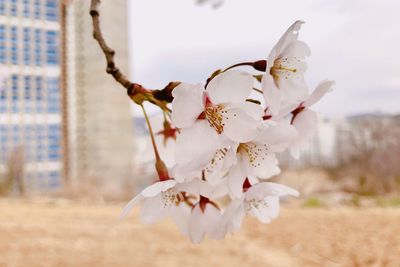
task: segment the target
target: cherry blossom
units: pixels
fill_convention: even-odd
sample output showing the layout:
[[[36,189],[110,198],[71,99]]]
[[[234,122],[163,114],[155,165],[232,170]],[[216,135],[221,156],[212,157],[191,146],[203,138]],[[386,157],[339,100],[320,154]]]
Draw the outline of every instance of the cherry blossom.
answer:
[[[267,59],[267,67],[266,72],[262,79],[262,89],[264,94],[264,98],[272,114],[277,115],[281,108],[285,108],[293,104],[298,104],[307,97],[308,88],[304,80],[304,73],[306,69],[306,64],[303,60],[310,55],[310,48],[303,42],[298,40],[298,33],[301,27],[304,22],[300,21],[296,21],[285,33],[271,51]]]
[[[232,168],[227,176],[229,189],[232,195],[237,197],[241,195],[242,185],[246,177],[254,177],[262,179],[266,179],[280,173],[280,169],[278,166],[278,161],[276,157],[276,153],[283,152],[297,136],[297,132],[294,126],[282,123],[272,126],[260,127],[258,137],[248,143],[239,143],[235,149],[237,157],[237,164]]]
[[[318,119],[317,113],[309,108],[317,102],[327,93],[331,91],[335,82],[326,80],[319,84],[310,96],[293,111],[293,117],[291,121],[292,125],[297,129],[298,133],[297,138],[291,143],[290,148],[291,153],[294,158],[298,159],[300,155],[300,150],[305,143],[315,130],[317,125]]]
[[[121,215],[121,218],[125,218],[135,205],[140,204],[141,206],[141,211],[140,216],[143,223],[152,224],[167,217],[171,217],[183,234],[188,234],[187,226],[190,213],[190,207],[185,204],[184,200],[184,196],[177,188],[177,182],[174,180],[168,180],[164,181],[160,181],[153,184],[146,188],[126,205]]]
[[[262,116],[262,106],[246,101],[252,90],[254,85],[253,77],[249,74],[241,71],[229,71],[218,75],[207,85],[206,89],[201,85],[182,84],[175,88],[173,92],[174,99],[172,103],[172,113],[171,115],[174,126],[180,128],[182,132],[177,136],[176,159],[176,163],[190,170],[200,169],[207,165],[218,152],[227,148],[231,142],[247,142],[255,138]]]
[[[298,40],[298,33],[303,22],[297,20],[283,35],[270,53],[267,60],[240,63],[214,72],[205,84],[191,84],[171,81],[164,89],[153,91],[136,84],[131,98],[142,106],[151,139],[155,157],[155,164],[159,180],[146,188],[128,203],[121,216],[126,216],[134,206],[140,205],[140,215],[142,222],[151,224],[170,217],[182,232],[192,242],[198,244],[206,237],[220,239],[240,228],[246,215],[253,216],[263,223],[269,223],[279,215],[280,199],[287,196],[298,196],[299,192],[287,186],[264,181],[281,172],[277,155],[288,150],[294,157],[298,157],[300,148],[316,128],[317,114],[310,108],[332,89],[333,81],[322,81],[310,95],[304,77],[306,66],[304,59],[310,55],[310,50],[304,42]],[[152,130],[151,123],[142,104],[145,100],[159,106],[163,113],[163,127],[158,127],[155,135]],[[266,71],[263,75],[250,73],[233,69],[239,67],[251,67],[257,71]],[[250,98],[252,91],[261,92],[265,101]],[[169,154],[172,149],[174,157],[165,164],[162,158]],[[157,148],[157,143],[161,143],[169,149],[162,150]],[[261,91],[255,84],[256,80],[261,83]]]
[[[269,223],[279,215],[279,198],[287,196],[294,196],[296,197],[300,194],[295,190],[289,187],[275,183],[264,182],[252,185],[246,180],[243,187],[244,193],[241,198],[233,199],[225,211],[219,223],[217,237],[222,237],[227,233],[233,233],[241,227],[242,221],[245,215],[248,214],[256,218],[263,223]]]
[[[201,196],[199,202],[193,207],[189,221],[189,237],[192,242],[196,244],[201,242],[206,235],[211,236],[209,237],[216,239],[220,239],[217,231],[217,227],[220,222],[221,218],[221,213],[217,205],[204,196]]]

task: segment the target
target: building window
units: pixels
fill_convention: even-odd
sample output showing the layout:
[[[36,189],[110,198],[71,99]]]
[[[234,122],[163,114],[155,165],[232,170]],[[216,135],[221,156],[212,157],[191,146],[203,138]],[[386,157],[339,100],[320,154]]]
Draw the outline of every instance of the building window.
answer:
[[[23,13],[24,17],[30,17],[30,0],[23,0]]]
[[[38,76],[35,79],[35,92],[36,112],[38,113],[42,113],[44,109],[43,107],[44,103],[43,88],[43,81],[42,77]]]
[[[12,26],[11,29],[11,63],[16,65],[17,63],[18,65],[18,30],[16,26]]]
[[[7,148],[8,140],[8,127],[5,125],[0,125],[0,162],[5,162],[7,161],[7,157],[8,147]]]
[[[47,64],[50,65],[57,65],[58,63],[58,32],[56,31],[46,31],[46,42],[47,52]]]
[[[17,0],[12,0],[10,1],[11,9],[11,15],[13,16],[17,16],[18,14],[18,5]]]
[[[27,161],[32,162],[34,158],[33,157],[33,149],[32,145],[34,140],[33,135],[34,130],[32,125],[26,125],[25,127],[24,136],[25,152],[25,156],[27,160]]]
[[[47,105],[47,112],[50,113],[60,113],[60,100],[59,83],[59,79],[57,78],[48,78],[47,83],[48,98]]]
[[[42,65],[42,50],[41,33],[42,31],[38,29],[35,29],[34,32],[34,53],[35,65],[38,66]]]
[[[0,0],[0,15],[5,15],[5,4],[6,0]]]
[[[26,65],[30,65],[31,63],[31,49],[30,51],[31,45],[31,41],[30,34],[31,30],[28,28],[24,28],[23,31],[23,50],[24,64]]]
[[[32,80],[31,76],[25,76],[24,79],[24,96],[25,112],[28,113],[32,112],[32,104],[31,87],[31,80]]]
[[[48,126],[48,160],[51,161],[59,161],[61,157],[60,152],[60,125],[56,124],[52,124]]]
[[[2,81],[0,78],[0,114],[3,113],[5,113],[7,110],[7,90],[5,81]]]
[[[13,113],[18,113],[19,111],[19,105],[18,84],[18,80],[19,80],[17,75],[12,75],[11,84],[11,94],[12,104],[11,108]]]
[[[4,25],[0,25],[0,64],[5,64],[6,62],[6,29]]]
[[[36,19],[40,19],[41,17],[41,5],[40,0],[34,0],[34,18]]]
[[[57,188],[61,186],[61,176],[59,171],[52,171],[50,172],[49,173],[49,187],[50,189],[55,188]]]
[[[19,145],[20,143],[20,129],[19,125],[14,125],[12,128],[12,140],[14,145]]]
[[[46,0],[46,20],[55,21],[59,20],[58,19],[58,0]]]
[[[44,143],[45,133],[45,129],[43,125],[36,125],[36,161],[44,161],[45,157],[45,148]]]

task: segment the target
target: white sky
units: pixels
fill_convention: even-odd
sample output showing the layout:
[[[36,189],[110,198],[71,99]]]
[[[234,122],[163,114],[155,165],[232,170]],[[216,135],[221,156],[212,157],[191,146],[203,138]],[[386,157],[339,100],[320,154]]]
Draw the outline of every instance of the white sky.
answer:
[[[340,115],[367,112],[400,112],[400,0],[281,0],[277,1],[263,0],[226,0],[223,6],[215,10],[207,6],[196,6],[193,0],[129,0],[129,7],[131,46],[132,80],[151,88],[160,88],[172,80],[176,80],[195,83],[202,82],[215,70],[238,62],[264,59],[274,44],[291,23],[298,19],[306,21],[300,33],[300,39],[308,43],[312,50],[312,55],[308,61],[309,68],[306,77],[311,89],[322,79],[328,78],[336,81],[335,91],[327,96],[314,108],[326,115]]]

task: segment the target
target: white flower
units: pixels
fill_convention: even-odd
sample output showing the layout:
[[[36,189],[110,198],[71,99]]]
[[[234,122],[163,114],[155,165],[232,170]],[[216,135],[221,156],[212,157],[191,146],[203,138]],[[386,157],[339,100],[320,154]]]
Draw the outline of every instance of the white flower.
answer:
[[[280,109],[284,108],[293,104],[299,104],[307,95],[308,90],[303,75],[306,69],[306,64],[303,60],[310,55],[310,48],[303,42],[298,40],[298,33],[301,26],[304,22],[300,21],[296,21],[285,33],[271,51],[267,59],[267,67],[266,72],[262,79],[262,87],[266,103],[272,114],[275,115],[279,113]]]
[[[273,126],[259,128],[259,135],[252,141],[245,143],[240,143],[235,149],[237,157],[237,164],[232,168],[227,176],[229,188],[231,195],[239,198],[242,194],[242,187],[244,180],[248,177],[254,177],[262,179],[266,179],[280,173],[280,169],[278,166],[278,161],[276,157],[276,153],[284,151],[297,136],[297,131],[293,126],[283,123],[279,123]]]
[[[200,201],[193,207],[191,215],[189,221],[189,237],[192,242],[196,244],[200,243],[207,234],[210,238],[219,239],[219,236],[217,234],[217,227],[220,221],[221,217],[221,213],[217,206],[207,198],[201,196]]]
[[[315,130],[317,125],[318,121],[317,113],[309,109],[309,108],[321,99],[327,92],[331,91],[335,82],[326,80],[321,82],[309,97],[304,102],[300,104],[298,108],[293,112],[292,125],[297,129],[298,133],[297,137],[290,146],[290,150],[291,154],[294,158],[298,159],[300,154],[300,149]]]
[[[141,213],[140,213],[142,222],[148,224],[152,224],[167,217],[171,217],[183,234],[188,235],[188,221],[190,213],[190,207],[183,202],[183,197],[180,191],[177,187],[177,182],[174,180],[167,180],[165,181],[160,181],[153,184],[146,188],[126,205],[120,217],[124,218],[136,204],[141,204]]]
[[[241,227],[242,221],[245,215],[248,214],[255,217],[263,223],[268,223],[279,215],[279,198],[286,196],[294,196],[296,197],[300,194],[295,190],[282,184],[262,182],[251,186],[248,182],[244,189],[245,192],[242,197],[237,199],[233,199],[228,207],[223,214],[222,218],[218,226],[218,233],[217,237],[221,238],[227,234],[225,233],[233,233]]]
[[[188,170],[199,170],[204,168],[211,160],[215,155],[218,150],[226,148],[229,142],[247,142],[251,140],[256,136],[258,127],[260,123],[263,111],[261,106],[247,101],[246,100],[253,88],[254,80],[250,74],[239,71],[229,71],[216,76],[208,85],[206,89],[201,85],[181,84],[173,90],[172,114],[171,115],[174,126],[181,129],[181,133],[177,136],[176,159],[177,164],[184,166]]]

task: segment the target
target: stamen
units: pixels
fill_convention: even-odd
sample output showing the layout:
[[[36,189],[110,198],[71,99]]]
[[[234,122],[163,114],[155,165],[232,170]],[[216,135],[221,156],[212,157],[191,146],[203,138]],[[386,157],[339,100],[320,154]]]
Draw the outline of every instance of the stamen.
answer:
[[[251,210],[249,209],[254,208],[258,210],[269,207],[268,201],[267,203],[264,199],[259,199],[253,198],[248,201],[248,210]]]
[[[218,164],[218,163],[224,159],[228,151],[228,148],[225,148],[217,150],[214,156],[208,165],[205,170],[209,173],[213,171],[213,170]]]
[[[223,105],[218,105],[216,106],[209,106],[205,108],[205,116],[209,123],[211,127],[212,127],[216,130],[218,134],[222,134],[225,123],[223,122],[224,116],[225,113],[226,115],[226,112]]]
[[[268,155],[269,147],[265,144],[259,144],[253,143],[249,142],[251,143],[241,143],[238,148],[238,153],[243,153],[247,155],[250,165],[254,167],[258,167],[261,166],[261,161],[264,161],[266,156]]]
[[[169,206],[175,205],[179,205],[180,201],[181,201],[179,196],[175,189],[171,188],[166,191],[162,193],[163,207],[164,208],[171,207]]]
[[[302,62],[297,58],[279,58],[274,61],[274,64],[270,72],[272,76],[276,79],[282,78],[287,79],[291,77],[296,78],[294,77],[298,77],[294,75],[298,72],[298,65]]]

